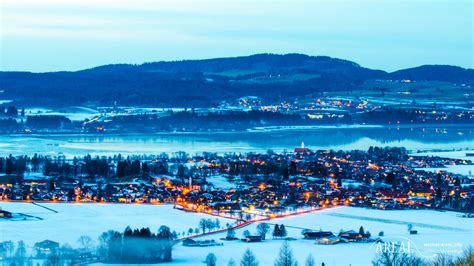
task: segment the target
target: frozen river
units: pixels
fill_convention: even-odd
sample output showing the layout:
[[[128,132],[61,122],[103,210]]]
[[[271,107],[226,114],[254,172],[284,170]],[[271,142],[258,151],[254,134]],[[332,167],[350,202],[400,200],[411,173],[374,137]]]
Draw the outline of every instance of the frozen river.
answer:
[[[54,155],[61,154],[68,156],[89,154],[104,155],[120,153],[125,154],[137,153],[142,154],[157,154],[163,152],[185,151],[189,153],[199,153],[205,151],[222,153],[227,152],[242,152],[257,151],[264,152],[270,149],[275,151],[290,150],[304,142],[310,149],[342,149],[346,150],[357,149],[366,149],[370,146],[402,146],[412,151],[425,150],[445,150],[474,148],[474,126],[440,126],[436,127],[404,127],[396,128],[374,127],[336,127],[269,129],[262,129],[251,131],[239,132],[199,133],[177,133],[135,134],[119,135],[115,134],[101,135],[61,134],[50,135],[46,134],[38,135],[0,135],[0,155],[15,155],[41,153]]]

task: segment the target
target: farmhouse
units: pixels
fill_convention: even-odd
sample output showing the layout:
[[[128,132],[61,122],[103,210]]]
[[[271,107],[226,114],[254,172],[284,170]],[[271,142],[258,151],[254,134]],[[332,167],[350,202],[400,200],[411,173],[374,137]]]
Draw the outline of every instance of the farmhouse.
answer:
[[[345,238],[340,237],[336,236],[332,235],[334,236],[325,237],[321,237],[323,238],[318,239],[316,243],[318,244],[327,245],[331,245],[341,243],[345,243],[349,241]]]
[[[12,218],[12,213],[4,210],[0,209],[0,218]]]
[[[38,257],[41,257],[46,256],[50,254],[54,251],[59,249],[59,243],[49,240],[45,240],[40,242],[39,242],[34,245],[34,248],[36,252]]]
[[[262,236],[254,236],[250,235],[248,236],[247,236],[243,239],[241,239],[245,242],[261,242],[262,240]]]
[[[214,240],[205,240],[199,241],[201,240],[194,240],[189,238],[184,240],[183,241],[183,246],[192,247],[203,247],[216,246],[220,246],[224,244],[220,243],[219,243]]]
[[[309,240],[319,239],[325,237],[329,237],[333,236],[333,233],[328,231],[319,231],[315,232],[312,231],[308,232],[303,233],[305,239],[311,239]]]
[[[346,231],[340,232],[338,236],[341,238],[347,239],[349,243],[350,242],[354,242],[359,241],[366,240],[371,237],[370,233],[363,233],[365,232],[360,233],[353,230],[348,230],[350,231]]]

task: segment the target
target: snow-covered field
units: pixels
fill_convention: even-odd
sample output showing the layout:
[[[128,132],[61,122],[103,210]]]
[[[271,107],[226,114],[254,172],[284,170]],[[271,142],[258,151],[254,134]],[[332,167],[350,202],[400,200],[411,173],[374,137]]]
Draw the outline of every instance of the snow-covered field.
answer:
[[[207,181],[212,183],[213,184],[215,188],[219,188],[224,190],[228,190],[234,188],[236,188],[236,184],[229,181],[228,180],[227,178],[221,175],[215,175],[217,176],[212,176],[207,178]]]
[[[438,151],[426,152],[414,153],[411,155],[422,156],[435,156],[449,158],[465,160],[470,160],[474,161],[474,157],[472,156],[466,156],[466,153],[474,153],[474,150],[471,149],[474,147],[474,142],[471,142],[472,145],[470,150],[466,150],[446,151]]]
[[[254,127],[247,130],[251,132],[256,131],[263,131],[267,132],[271,131],[290,130],[304,130],[325,129],[341,129],[362,128],[383,128],[383,126],[381,125],[365,125],[360,124],[356,125],[312,125],[290,126],[266,126]]]
[[[55,110],[44,108],[29,108],[25,110],[26,115],[55,115],[64,116],[68,118],[73,121],[83,121],[86,119],[90,119],[99,114],[99,112],[93,109],[79,106],[74,106],[76,107],[71,107]]]
[[[423,156],[435,156],[456,159],[465,160],[469,160],[474,161],[474,157],[465,155],[468,153],[473,153],[473,150],[461,150],[457,151],[452,151],[434,152],[430,152],[414,153],[410,155]],[[446,165],[446,168],[419,168],[417,169],[428,171],[437,172],[438,170],[445,171],[455,174],[460,174],[465,175],[470,177],[474,176],[474,165]]]
[[[135,228],[149,227],[155,233],[161,225],[166,225],[177,232],[187,232],[189,228],[197,228],[201,218],[214,220],[218,217],[194,213],[188,213],[175,209],[172,205],[112,204],[47,203],[40,204],[59,212],[56,213],[30,203],[0,202],[0,208],[15,213],[21,213],[42,218],[43,220],[34,219],[14,221],[0,219],[0,241],[11,240],[24,240],[28,245],[47,239],[62,243],[67,243],[73,246],[77,246],[77,241],[80,236],[85,235],[95,239],[103,232],[110,230],[122,231],[128,226]],[[235,220],[219,218],[222,228],[228,223],[233,224]]]
[[[331,245],[317,245],[314,240],[302,240],[301,229],[328,230],[336,233],[342,230],[358,230],[361,225],[376,237],[380,231],[384,231],[386,238],[401,241],[410,241],[413,250],[422,256],[430,256],[435,252],[458,252],[470,245],[474,245],[474,220],[458,217],[460,213],[422,210],[385,211],[347,207],[338,207],[307,214],[276,219],[269,221],[272,225],[276,223],[285,225],[289,236],[297,239],[289,242],[301,266],[308,254],[312,254],[318,263],[325,262],[326,265],[369,265],[375,254],[376,247],[368,243],[358,243]],[[15,240],[24,239],[29,244],[46,239],[77,245],[76,240],[82,235],[89,235],[95,239],[100,233],[109,229],[122,230],[128,225],[132,227],[149,227],[155,231],[164,224],[177,231],[185,231],[190,227],[195,228],[201,218],[217,218],[209,215],[182,212],[168,205],[124,205],[102,204],[44,204],[60,213],[54,213],[29,203],[2,203],[0,207],[15,212],[20,212],[43,218],[45,220],[13,221],[0,221],[0,241],[11,239]],[[225,237],[226,232],[200,238],[203,239],[214,239],[219,242],[223,242],[224,246],[204,247],[185,247],[179,244],[174,248],[172,265],[201,265],[208,253],[212,252],[218,257],[218,265],[226,265],[231,258],[238,262],[246,249],[250,248],[256,255],[261,265],[272,265],[284,240],[271,240],[270,233],[266,241],[259,243],[246,243],[239,241],[221,241],[220,238]],[[258,224],[254,223],[246,227],[236,230],[237,237],[242,237],[243,231],[248,230],[254,235]],[[419,235],[408,235],[407,227],[411,222]],[[234,220],[220,219],[221,226]]]
[[[474,245],[474,220],[470,219],[457,217],[458,213],[450,212],[441,212],[426,210],[383,211],[348,207],[337,207],[312,213],[272,220],[268,222],[286,225],[288,236],[298,239],[289,242],[300,264],[304,266],[304,259],[311,253],[319,266],[323,261],[327,265],[369,265],[375,255],[376,247],[369,243],[357,243],[330,245],[317,245],[314,240],[303,240],[301,233],[303,228],[318,230],[329,230],[336,233],[342,230],[358,230],[361,225],[376,237],[380,231],[384,231],[386,240],[405,241],[410,241],[412,246],[417,248],[420,256],[430,256],[438,252],[458,252],[470,245]],[[177,246],[174,251],[174,265],[187,265],[191,262],[196,265],[203,261],[209,252],[213,252],[217,257],[219,262],[225,265],[231,257],[238,262],[246,248],[250,248],[256,255],[261,265],[272,265],[277,256],[282,240],[274,240],[270,239],[260,243],[247,243],[231,241],[224,241],[224,246],[205,248],[196,248]],[[243,231],[248,230],[252,233],[256,233],[257,224],[253,224],[247,227],[237,230],[237,235],[241,237]],[[418,235],[409,235],[406,228],[409,223],[414,224],[414,229],[418,230]],[[205,237],[202,239],[218,239],[225,236],[224,232],[219,235]],[[448,244],[450,247],[435,247],[441,244]]]
[[[473,177],[474,175],[474,165],[448,165],[444,168],[416,168],[416,169],[434,172],[443,171],[449,172],[449,173],[465,175],[471,177]]]

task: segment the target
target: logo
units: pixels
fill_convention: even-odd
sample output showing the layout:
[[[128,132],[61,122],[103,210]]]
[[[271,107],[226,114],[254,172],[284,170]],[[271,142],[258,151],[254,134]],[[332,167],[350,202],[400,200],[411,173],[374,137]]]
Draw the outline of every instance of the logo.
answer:
[[[402,254],[413,255],[427,259],[432,259],[439,254],[447,254],[451,255],[460,254],[462,251],[463,247],[461,243],[423,243],[421,247],[407,237],[399,236],[393,236],[389,237],[382,237],[377,239],[369,248],[377,254]]]

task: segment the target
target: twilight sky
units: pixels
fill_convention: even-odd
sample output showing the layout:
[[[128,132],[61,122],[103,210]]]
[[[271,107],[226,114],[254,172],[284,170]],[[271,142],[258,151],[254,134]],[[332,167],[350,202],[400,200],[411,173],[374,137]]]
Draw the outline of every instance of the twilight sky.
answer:
[[[22,70],[38,72],[62,70],[77,70],[110,63],[140,63],[153,61],[237,56],[268,52],[275,53],[303,53],[311,55],[326,55],[351,60],[365,66],[389,71],[426,64],[449,64],[474,68],[473,0],[467,0],[253,0],[18,0],[0,0],[0,70]]]

